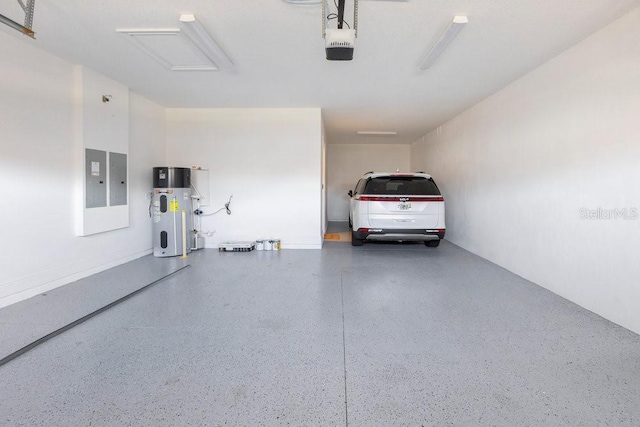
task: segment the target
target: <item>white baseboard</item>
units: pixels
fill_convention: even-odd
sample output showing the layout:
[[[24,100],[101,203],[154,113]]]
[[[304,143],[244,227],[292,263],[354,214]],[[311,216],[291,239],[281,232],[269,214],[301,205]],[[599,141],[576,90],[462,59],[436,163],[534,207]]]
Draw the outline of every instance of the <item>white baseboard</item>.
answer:
[[[281,249],[322,249],[322,243],[318,244],[283,244]]]
[[[79,262],[70,264],[52,269],[10,282],[0,284],[0,295],[4,294],[0,299],[0,308],[13,304],[70,283],[147,255],[151,253],[151,248],[140,252],[123,257],[110,259],[105,257],[85,259]]]

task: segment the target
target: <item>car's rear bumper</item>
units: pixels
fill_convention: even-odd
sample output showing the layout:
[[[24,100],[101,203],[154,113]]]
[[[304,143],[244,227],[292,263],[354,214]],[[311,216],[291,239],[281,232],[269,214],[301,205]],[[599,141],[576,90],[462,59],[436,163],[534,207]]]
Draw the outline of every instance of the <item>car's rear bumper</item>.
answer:
[[[356,238],[363,240],[400,241],[419,241],[442,240],[445,235],[445,229],[431,229],[427,230],[423,229],[365,229],[361,228],[354,232]]]

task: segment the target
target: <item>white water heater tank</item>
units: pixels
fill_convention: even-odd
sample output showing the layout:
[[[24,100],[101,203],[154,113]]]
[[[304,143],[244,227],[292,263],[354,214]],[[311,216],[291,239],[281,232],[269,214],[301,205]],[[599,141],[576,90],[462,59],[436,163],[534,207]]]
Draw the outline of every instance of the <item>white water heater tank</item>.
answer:
[[[166,257],[182,255],[183,247],[183,222],[185,222],[187,248],[187,252],[191,251],[191,243],[193,239],[193,230],[192,219],[193,207],[191,197],[191,172],[190,168],[168,167],[153,167],[153,180],[154,186],[152,200],[153,238],[153,254],[157,257]]]

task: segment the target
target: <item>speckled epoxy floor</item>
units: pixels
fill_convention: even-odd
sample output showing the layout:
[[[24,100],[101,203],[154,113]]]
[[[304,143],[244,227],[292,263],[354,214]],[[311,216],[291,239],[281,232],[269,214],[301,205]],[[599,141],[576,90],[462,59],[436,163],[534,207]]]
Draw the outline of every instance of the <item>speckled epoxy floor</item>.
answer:
[[[394,425],[640,425],[640,337],[445,241],[437,250],[420,244],[369,244],[355,249],[347,243],[328,242],[323,250],[237,253],[203,250],[188,257],[191,267],[0,367],[0,425],[251,425],[385,426]],[[47,312],[42,310],[42,297],[0,310],[0,326],[12,324],[12,335],[33,335],[32,324],[47,324]],[[70,308],[83,304],[88,289],[105,288],[96,295],[113,293],[121,282],[115,270],[103,281],[98,277],[59,289],[58,300],[67,299]]]

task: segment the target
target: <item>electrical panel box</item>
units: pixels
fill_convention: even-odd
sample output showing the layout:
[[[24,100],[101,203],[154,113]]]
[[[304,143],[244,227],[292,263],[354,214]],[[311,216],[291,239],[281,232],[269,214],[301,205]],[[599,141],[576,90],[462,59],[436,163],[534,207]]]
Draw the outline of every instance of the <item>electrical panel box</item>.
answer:
[[[85,171],[86,193],[85,203],[87,208],[107,207],[107,187],[106,176],[107,152],[105,151],[90,149],[85,149]]]
[[[73,90],[76,107],[73,112],[75,149],[73,157],[77,159],[74,177],[74,185],[77,196],[74,202],[74,219],[76,236],[88,236],[124,228],[130,225],[129,181],[128,161],[129,157],[130,121],[130,89],[125,86],[81,65],[74,65],[72,74]]]
[[[109,159],[110,168],[109,173],[109,182],[110,180],[109,191],[109,206],[118,206],[127,204],[127,154],[109,152]]]

